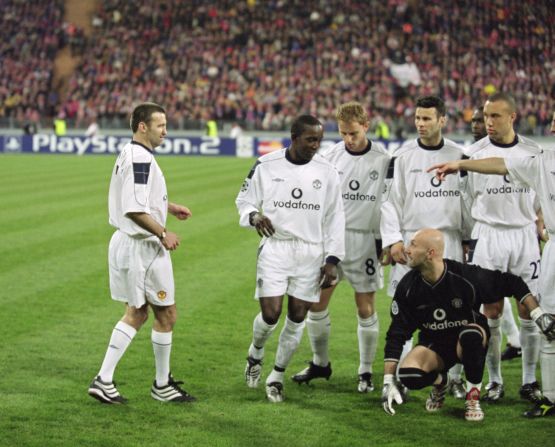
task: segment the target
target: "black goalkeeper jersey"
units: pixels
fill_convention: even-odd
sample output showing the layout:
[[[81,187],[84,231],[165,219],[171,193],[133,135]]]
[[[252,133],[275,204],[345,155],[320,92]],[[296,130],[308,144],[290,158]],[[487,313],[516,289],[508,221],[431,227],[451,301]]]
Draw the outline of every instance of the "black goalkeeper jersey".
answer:
[[[497,302],[507,296],[513,296],[520,300],[530,293],[528,287],[520,277],[507,273],[485,269],[474,265],[465,264],[444,258],[445,269],[440,279],[434,284],[428,283],[418,270],[413,269],[404,276],[398,285],[391,307],[391,324],[386,336],[385,360],[399,360],[405,342],[418,329],[426,339],[442,341],[457,336],[463,326],[470,323],[475,323],[479,312],[480,305]]]

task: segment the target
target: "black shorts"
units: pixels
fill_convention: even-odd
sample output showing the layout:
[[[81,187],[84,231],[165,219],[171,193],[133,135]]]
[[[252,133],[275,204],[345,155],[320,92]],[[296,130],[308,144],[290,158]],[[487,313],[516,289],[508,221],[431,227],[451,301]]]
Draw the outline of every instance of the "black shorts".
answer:
[[[470,326],[465,325],[459,329],[449,333],[449,335],[441,334],[440,336],[433,334],[420,332],[419,336],[418,345],[423,346],[433,351],[443,360],[444,366],[444,371],[446,371],[456,364],[461,362],[457,355],[456,348],[460,333],[461,332]],[[475,322],[484,329],[484,330],[489,341],[490,333],[486,317],[483,314],[475,313]]]

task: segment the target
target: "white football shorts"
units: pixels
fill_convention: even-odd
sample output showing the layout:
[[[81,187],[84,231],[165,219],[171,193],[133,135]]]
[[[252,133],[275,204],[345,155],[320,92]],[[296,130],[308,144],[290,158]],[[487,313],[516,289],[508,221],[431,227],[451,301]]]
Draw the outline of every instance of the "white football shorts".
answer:
[[[443,234],[445,243],[444,252],[444,258],[453,260],[463,262],[463,252],[461,235],[459,231],[449,230],[441,230]],[[395,291],[399,282],[402,278],[411,268],[406,265],[396,264],[390,269],[390,274],[387,294],[391,297],[394,297]],[[403,240],[406,247],[415,233],[415,232],[403,232]]]
[[[266,297],[274,297],[288,295],[307,302],[318,302],[320,294],[319,282],[320,276],[320,269],[324,263],[324,253],[322,245],[310,244],[297,239],[282,240],[271,237],[261,241],[258,254],[255,298]]]
[[[538,289],[538,279],[540,275],[540,254],[535,223],[521,228],[510,228],[494,227],[477,221],[472,232],[472,239],[476,241],[473,255],[470,263],[493,270],[498,270],[520,276],[526,283],[532,293],[536,296]]]
[[[555,233],[550,233],[550,238],[544,247],[541,260],[543,268],[540,274],[538,288],[539,291],[538,300],[543,310],[548,313],[555,314],[555,241],[554,243]]]
[[[383,271],[377,256],[375,235],[371,232],[365,232],[353,230],[346,230],[345,235],[345,243],[346,253],[345,258],[338,265],[339,280],[346,278],[356,292],[361,293],[374,292],[383,287]]]
[[[112,237],[109,246],[109,271],[111,295],[114,300],[126,302],[129,306],[138,308],[143,306],[147,301],[155,306],[168,306],[175,303],[175,297],[173,271],[170,254],[157,238],[140,239],[131,237],[120,231],[116,231]]]

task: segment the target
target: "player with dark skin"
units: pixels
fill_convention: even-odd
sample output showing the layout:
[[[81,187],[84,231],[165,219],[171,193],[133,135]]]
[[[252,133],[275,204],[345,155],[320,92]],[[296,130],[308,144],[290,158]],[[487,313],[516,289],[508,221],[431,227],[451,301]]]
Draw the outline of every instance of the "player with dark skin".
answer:
[[[304,127],[302,132],[298,135],[292,134],[292,141],[289,151],[292,160],[299,162],[309,162],[318,151],[323,135],[323,127],[320,125],[313,125]],[[260,297],[260,303],[261,311],[265,321],[273,324],[277,323],[282,310],[283,297]],[[288,309],[289,317],[294,321],[303,321],[310,307],[311,303],[289,296]],[[253,214],[251,220],[259,235],[263,237],[271,237],[275,232],[272,223],[268,217],[258,212]],[[331,263],[326,263],[322,268],[321,288],[329,288],[333,282],[337,280],[337,266]]]
[[[475,142],[487,136],[487,133],[484,119],[483,108],[476,108],[473,112],[471,120],[471,131],[473,135]]]

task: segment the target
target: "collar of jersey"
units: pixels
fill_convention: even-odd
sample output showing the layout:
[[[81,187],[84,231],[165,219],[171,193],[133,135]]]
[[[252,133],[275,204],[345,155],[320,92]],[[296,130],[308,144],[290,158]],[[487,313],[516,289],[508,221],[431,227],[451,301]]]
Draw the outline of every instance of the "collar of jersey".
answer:
[[[423,282],[429,286],[433,289],[434,288],[441,283],[447,274],[448,270],[448,268],[447,264],[444,259],[443,263],[444,267],[444,268],[443,272],[439,279],[434,283],[433,284],[429,282],[421,275],[420,275]]]
[[[290,162],[293,164],[298,165],[302,165],[306,164],[310,162],[310,160],[306,161],[296,161],[291,158],[290,153],[290,147],[287,147],[285,153],[285,158]]]
[[[350,155],[357,156],[361,156],[367,153],[371,150],[371,141],[369,140],[367,140],[367,145],[363,151],[359,152],[355,152],[351,151],[345,145],[345,149]]]
[[[439,144],[435,146],[428,146],[422,143],[419,137],[417,140],[419,147],[425,150],[437,150],[441,149],[444,145],[444,139],[442,138]]]
[[[488,137],[491,144],[495,146],[503,148],[507,148],[515,146],[519,143],[518,135],[516,133],[515,136],[514,140],[510,143],[506,144],[500,143],[494,141],[490,138]]]
[[[150,153],[153,153],[153,150],[150,149],[141,143],[138,142],[134,140],[132,140],[131,143],[132,144],[138,145],[145,149],[146,150]]]

